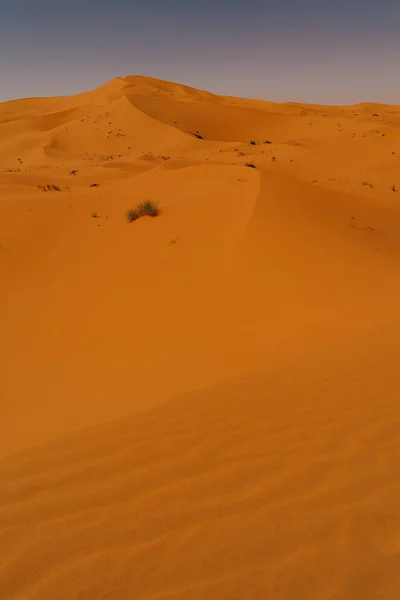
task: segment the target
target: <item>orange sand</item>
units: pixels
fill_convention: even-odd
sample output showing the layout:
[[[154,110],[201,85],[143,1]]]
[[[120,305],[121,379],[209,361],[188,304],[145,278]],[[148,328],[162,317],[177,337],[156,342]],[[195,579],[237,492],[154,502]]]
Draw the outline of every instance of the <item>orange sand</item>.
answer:
[[[343,107],[280,104],[223,97],[171,83],[140,77],[117,78],[98,90],[66,98],[28,99],[0,104],[0,408],[0,600],[348,600],[394,600],[400,597],[400,155],[400,107],[365,104]],[[147,198],[160,203],[162,215],[126,224],[125,212]],[[40,191],[46,183],[61,186],[61,191]]]

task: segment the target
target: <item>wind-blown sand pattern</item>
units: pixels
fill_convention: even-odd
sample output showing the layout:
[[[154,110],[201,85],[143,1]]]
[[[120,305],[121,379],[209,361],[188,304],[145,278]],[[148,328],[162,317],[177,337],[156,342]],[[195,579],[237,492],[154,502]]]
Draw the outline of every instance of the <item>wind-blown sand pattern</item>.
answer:
[[[0,104],[0,410],[0,598],[6,600],[268,600],[393,600],[400,597],[400,107],[368,104],[342,107],[283,104],[223,97],[175,84],[142,77],[118,78],[94,91],[70,97],[20,100]],[[126,212],[147,199],[160,204],[161,216],[126,223]]]

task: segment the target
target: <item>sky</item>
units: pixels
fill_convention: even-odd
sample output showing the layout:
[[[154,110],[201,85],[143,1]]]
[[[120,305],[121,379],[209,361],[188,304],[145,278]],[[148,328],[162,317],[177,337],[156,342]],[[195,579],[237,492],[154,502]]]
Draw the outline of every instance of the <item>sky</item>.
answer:
[[[400,104],[400,0],[204,0],[0,0],[0,101],[24,97],[68,95],[96,88],[117,76],[144,75],[174,81],[216,93],[277,101],[289,101],[331,104],[350,104],[365,101]]]

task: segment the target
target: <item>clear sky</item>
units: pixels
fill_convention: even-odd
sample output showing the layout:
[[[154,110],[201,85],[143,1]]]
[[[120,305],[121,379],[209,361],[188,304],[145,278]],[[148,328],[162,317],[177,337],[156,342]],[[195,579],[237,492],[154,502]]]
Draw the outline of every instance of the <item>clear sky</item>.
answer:
[[[370,101],[400,104],[400,0],[236,0],[0,0],[0,101],[22,97],[72,94],[94,88],[117,76],[140,74],[175,81],[214,92],[277,101],[291,101],[342,104]]]

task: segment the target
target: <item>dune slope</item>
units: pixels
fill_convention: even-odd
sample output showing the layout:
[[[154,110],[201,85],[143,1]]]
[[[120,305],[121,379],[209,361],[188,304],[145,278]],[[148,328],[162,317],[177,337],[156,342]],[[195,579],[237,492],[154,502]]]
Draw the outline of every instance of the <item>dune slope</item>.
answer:
[[[399,383],[400,217],[400,108],[386,106],[318,107],[229,98],[142,76],[115,79],[97,90],[65,98],[21,100],[0,104],[0,306],[2,339],[0,359],[0,595],[8,600],[155,598],[393,599],[400,595],[399,501]],[[161,215],[127,224],[126,211],[147,199],[159,204]]]

